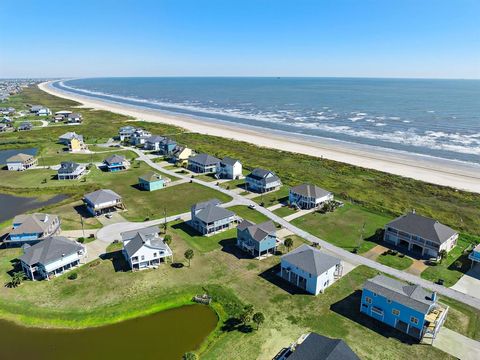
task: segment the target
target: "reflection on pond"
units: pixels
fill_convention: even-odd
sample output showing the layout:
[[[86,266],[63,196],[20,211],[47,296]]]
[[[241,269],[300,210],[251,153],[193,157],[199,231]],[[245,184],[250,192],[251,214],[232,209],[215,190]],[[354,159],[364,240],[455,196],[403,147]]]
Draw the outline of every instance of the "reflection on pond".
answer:
[[[6,160],[11,157],[20,153],[22,153],[34,156],[37,154],[38,150],[37,148],[25,148],[23,149],[17,149],[1,150],[0,153],[0,166],[2,166],[6,164]]]
[[[53,197],[45,201],[37,201],[37,197],[21,197],[13,195],[0,193],[0,223],[5,221],[15,216],[35,209],[54,204],[58,203],[68,198],[68,196],[60,194]],[[1,185],[1,179],[0,182]]]
[[[30,358],[38,360],[115,359],[143,359],[180,359],[185,352],[195,350],[214,329],[217,322],[217,317],[215,313],[210,307],[197,304],[164,311],[152,315],[101,327],[78,330],[44,329],[19,326],[6,321],[0,321],[0,337],[2,341],[0,348],[0,359],[11,359]]]

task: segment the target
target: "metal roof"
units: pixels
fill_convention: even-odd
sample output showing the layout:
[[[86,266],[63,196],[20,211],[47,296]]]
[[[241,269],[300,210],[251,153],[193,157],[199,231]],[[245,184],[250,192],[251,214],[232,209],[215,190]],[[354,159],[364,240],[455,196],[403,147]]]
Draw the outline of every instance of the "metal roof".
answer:
[[[24,254],[18,258],[22,261],[31,266],[39,263],[42,264],[47,264],[60,259],[63,257],[68,256],[84,249],[81,245],[64,237],[58,236],[50,237],[32,246],[24,248]]]
[[[305,271],[306,272],[315,276],[319,276],[334,266],[340,264],[341,260],[332,256],[323,253],[319,250],[305,244],[303,244],[287,254],[282,256],[282,260],[285,260],[289,263]]]
[[[377,275],[377,276],[366,281],[363,288],[371,291],[388,299],[418,311],[424,314],[427,314],[432,304],[436,303],[432,299],[432,293],[424,289],[418,285],[413,285],[382,275]]]
[[[409,213],[401,216],[387,224],[387,226],[409,234],[417,235],[427,240],[430,240],[438,244],[442,244],[458,232],[449,227],[440,223],[433,219],[413,213]]]

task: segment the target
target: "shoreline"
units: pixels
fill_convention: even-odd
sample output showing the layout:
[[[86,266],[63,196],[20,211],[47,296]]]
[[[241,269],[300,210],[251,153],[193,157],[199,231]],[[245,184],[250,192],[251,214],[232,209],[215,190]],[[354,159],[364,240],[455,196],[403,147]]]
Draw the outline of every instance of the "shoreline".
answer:
[[[480,193],[480,168],[474,165],[445,159],[385,150],[380,148],[368,151],[353,144],[322,138],[309,139],[305,136],[292,134],[283,134],[279,131],[228,124],[224,122],[203,120],[185,115],[170,114],[162,111],[95,98],[58,89],[51,86],[52,81],[38,84],[39,89],[52,95],[80,102],[82,106],[129,116],[149,122],[162,123],[178,126],[192,132],[247,142],[262,147],[323,158],[410,178],[426,182],[472,192]]]

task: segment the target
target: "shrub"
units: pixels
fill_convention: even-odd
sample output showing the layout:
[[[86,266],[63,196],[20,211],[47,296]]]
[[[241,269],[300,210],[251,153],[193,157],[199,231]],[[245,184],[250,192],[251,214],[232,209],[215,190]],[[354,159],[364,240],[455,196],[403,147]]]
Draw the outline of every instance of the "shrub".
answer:
[[[80,237],[76,240],[80,243],[83,244],[85,242],[85,238],[84,237]]]
[[[78,275],[76,272],[73,272],[69,274],[68,277],[69,280],[73,280],[77,279]]]

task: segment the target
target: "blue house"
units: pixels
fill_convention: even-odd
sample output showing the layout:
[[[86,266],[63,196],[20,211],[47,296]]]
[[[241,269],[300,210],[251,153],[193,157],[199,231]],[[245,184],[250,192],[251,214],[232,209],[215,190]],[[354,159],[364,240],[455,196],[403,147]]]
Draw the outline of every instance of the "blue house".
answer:
[[[60,231],[60,220],[58,216],[49,214],[39,213],[33,213],[35,214],[21,215],[16,216],[13,220],[13,228],[6,239],[3,241],[7,244],[17,244],[21,245],[27,243],[32,244],[51,236],[58,234]]]
[[[140,177],[139,178],[139,187],[147,191],[153,191],[161,189],[165,187],[166,185],[166,179],[162,178],[162,176],[157,173],[151,171],[146,174]]]
[[[130,167],[130,163],[129,162],[125,157],[120,155],[115,154],[111,156],[104,160],[104,164],[106,168],[107,171],[112,172],[124,170],[128,169]]]
[[[275,253],[277,243],[276,230],[274,223],[271,220],[257,225],[244,219],[237,227],[237,246],[243,250],[251,253],[254,257],[258,257],[260,259],[261,256]]]
[[[371,279],[367,280],[363,287],[360,311],[365,314],[400,331],[420,340],[426,335],[433,340],[438,333],[446,318],[448,311],[448,306],[440,305],[437,300],[437,296],[435,292],[430,292],[417,285],[413,285],[382,275],[378,275]]]
[[[480,244],[478,244],[472,251],[469,255],[469,257],[468,257],[472,262],[472,267],[475,266],[476,263],[480,263]]]
[[[170,139],[166,137],[160,142],[159,146],[160,148],[160,153],[164,155],[171,155],[177,145],[177,143],[173,140]]]

